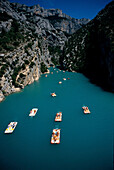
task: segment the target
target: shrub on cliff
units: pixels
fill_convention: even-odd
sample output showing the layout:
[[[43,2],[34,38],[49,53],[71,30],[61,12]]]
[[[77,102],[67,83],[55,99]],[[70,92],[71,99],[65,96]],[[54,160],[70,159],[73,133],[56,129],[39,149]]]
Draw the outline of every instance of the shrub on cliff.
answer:
[[[7,68],[7,64],[4,64],[1,68],[0,73],[0,77],[2,77],[5,72],[5,71]]]
[[[41,66],[41,72],[43,73],[47,72],[47,67],[46,66],[42,61]]]
[[[12,84],[15,85],[16,83],[16,78],[18,74],[21,69],[20,65],[19,67],[17,67],[15,68],[13,73],[12,76]]]
[[[51,55],[54,55],[56,52],[59,56],[61,52],[61,50],[59,46],[54,46],[56,47],[49,46],[48,49]]]
[[[2,48],[2,51],[4,49],[8,51],[10,51],[14,50],[14,47],[18,46],[20,42],[22,42],[24,39],[23,35],[20,33],[19,28],[20,25],[19,24],[17,21],[13,20],[11,29],[9,30],[11,31],[5,32],[3,29],[2,32],[0,35],[0,48]]]
[[[54,58],[56,57],[52,57],[51,60],[55,66],[56,65],[58,64],[58,63],[56,59]]]
[[[34,62],[30,62],[32,63],[28,66],[31,68],[34,68],[32,67],[36,64]]]
[[[29,63],[29,62],[30,61],[26,60],[24,61],[27,66]]]
[[[22,73],[20,73],[20,77],[23,78],[27,76]]]

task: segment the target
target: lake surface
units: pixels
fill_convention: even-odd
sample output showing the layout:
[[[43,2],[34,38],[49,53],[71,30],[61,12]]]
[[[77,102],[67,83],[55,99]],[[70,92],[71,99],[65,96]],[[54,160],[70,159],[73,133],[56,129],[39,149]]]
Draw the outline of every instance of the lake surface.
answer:
[[[26,87],[22,92],[13,94],[7,97],[5,101],[0,104],[0,169],[29,170],[77,170],[113,170],[113,131],[114,99],[114,94],[104,91],[100,88],[90,83],[88,79],[81,74],[77,73],[63,72],[56,72],[58,69],[49,68],[55,74],[49,74],[47,78],[43,74],[38,81]],[[53,128],[57,128],[57,127],[61,129],[61,137],[60,144],[50,144],[50,141]],[[5,134],[3,133],[10,121],[17,121],[18,125],[12,134]],[[63,122],[54,122],[55,114],[60,111],[63,113]],[[38,107],[39,109],[35,117],[28,117],[30,110],[35,107]],[[83,105],[87,105],[92,113],[88,115],[83,114],[82,107]],[[50,96],[50,92],[55,92],[58,96],[54,98]],[[70,80],[64,81],[61,79],[70,77]],[[57,83],[61,80],[62,84]]]

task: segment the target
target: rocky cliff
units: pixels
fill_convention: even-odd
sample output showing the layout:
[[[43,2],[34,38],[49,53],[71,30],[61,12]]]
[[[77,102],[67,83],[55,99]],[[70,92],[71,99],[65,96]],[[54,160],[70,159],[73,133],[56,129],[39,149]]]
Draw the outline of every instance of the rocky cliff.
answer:
[[[61,61],[62,66],[66,69],[70,71],[76,71],[84,73],[85,75],[89,77],[91,81],[100,85],[105,89],[108,90],[114,91],[114,1],[112,1],[102,10],[101,10],[95,18],[86,25],[84,26],[71,36],[68,41],[67,41],[63,50]]]
[[[31,42],[25,44],[25,43],[22,44],[12,52],[7,52],[7,54],[3,55],[4,54],[0,55],[0,70],[1,68],[0,75],[0,93],[1,93],[0,98],[1,102],[4,98],[4,96],[8,95],[14,92],[19,91],[25,86],[34,82],[34,81],[39,79],[41,72],[41,63],[44,63],[44,59],[41,54],[38,46],[38,42],[35,40],[33,38]],[[50,60],[50,59],[47,59],[49,64]]]
[[[58,9],[43,9],[45,8],[38,6],[40,5],[31,6],[33,7],[28,7],[24,5],[21,5],[16,3],[12,3],[12,8],[17,12],[20,14],[27,13],[25,14],[27,18],[30,17],[36,16],[34,18],[34,22],[38,22],[40,18],[41,21],[41,18],[45,20],[46,21],[48,22],[42,25],[46,26],[44,27],[46,28],[47,27],[48,30],[52,30],[51,25],[56,29],[54,30],[62,31],[63,33],[63,31],[67,33],[67,34],[71,34],[75,32],[77,30],[83,25],[88,23],[90,20],[85,18],[79,19],[72,18],[69,16],[63,13],[62,10]]]
[[[28,6],[16,3],[11,3],[6,0],[0,0],[0,101],[2,101],[6,95],[8,95],[14,92],[19,90],[28,84],[30,84],[36,80],[39,80],[40,74],[46,71],[48,66],[53,64],[58,64],[59,59],[59,55],[63,47],[65,42],[68,38],[69,35],[73,33],[89,21],[89,19],[75,19],[63,13],[58,9],[45,9],[37,5],[29,7]]]

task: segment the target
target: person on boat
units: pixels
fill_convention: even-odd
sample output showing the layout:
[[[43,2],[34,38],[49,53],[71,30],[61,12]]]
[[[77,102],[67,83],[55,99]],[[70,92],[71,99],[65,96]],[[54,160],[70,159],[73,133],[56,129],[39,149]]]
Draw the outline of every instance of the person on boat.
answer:
[[[57,113],[57,117],[60,117],[60,113]]]
[[[85,109],[85,111],[88,111],[89,110],[87,106]]]
[[[56,135],[53,139],[54,139],[55,142],[57,139]]]
[[[60,116],[60,115],[58,115],[57,117],[59,120]]]
[[[59,133],[57,129],[56,128],[56,132],[55,133],[58,138],[59,134]]]
[[[59,132],[57,130],[57,138],[59,136]]]
[[[54,141],[56,141],[59,135],[59,133],[60,132],[56,131],[53,137]]]
[[[53,136],[54,141],[58,140],[57,139],[57,135],[55,133]]]
[[[85,107],[82,107],[85,111],[88,110],[88,107],[84,106]]]
[[[55,131],[55,135],[57,135],[58,130],[56,128]]]

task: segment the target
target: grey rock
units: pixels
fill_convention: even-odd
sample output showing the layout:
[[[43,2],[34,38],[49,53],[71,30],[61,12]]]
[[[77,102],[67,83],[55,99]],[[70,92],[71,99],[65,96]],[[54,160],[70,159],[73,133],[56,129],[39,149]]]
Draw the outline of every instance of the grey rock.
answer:
[[[88,22],[88,19],[83,19],[81,20],[72,18],[64,13],[59,9],[45,9],[37,5],[30,7],[17,3],[11,3],[6,0],[0,0],[0,14],[3,18],[1,16],[0,29],[0,34],[4,29],[5,33],[10,31],[15,20],[19,25],[19,31],[24,37],[24,41],[21,41],[18,47],[15,48],[14,51],[9,52],[6,50],[3,51],[4,56],[1,56],[0,61],[3,60],[2,65],[4,65],[8,68],[5,68],[4,73],[0,80],[1,90],[5,92],[3,96],[1,91],[1,98],[16,91],[16,87],[23,88],[28,84],[33,83],[34,81],[39,79],[41,72],[41,63],[43,62],[47,67],[52,64],[51,59],[53,56],[59,61],[59,57],[57,53],[53,55],[50,54],[49,47],[53,48],[54,47],[58,47],[62,49],[64,45],[66,40],[68,40],[68,34],[72,34],[84,24]],[[29,45],[29,47],[26,46]]]

